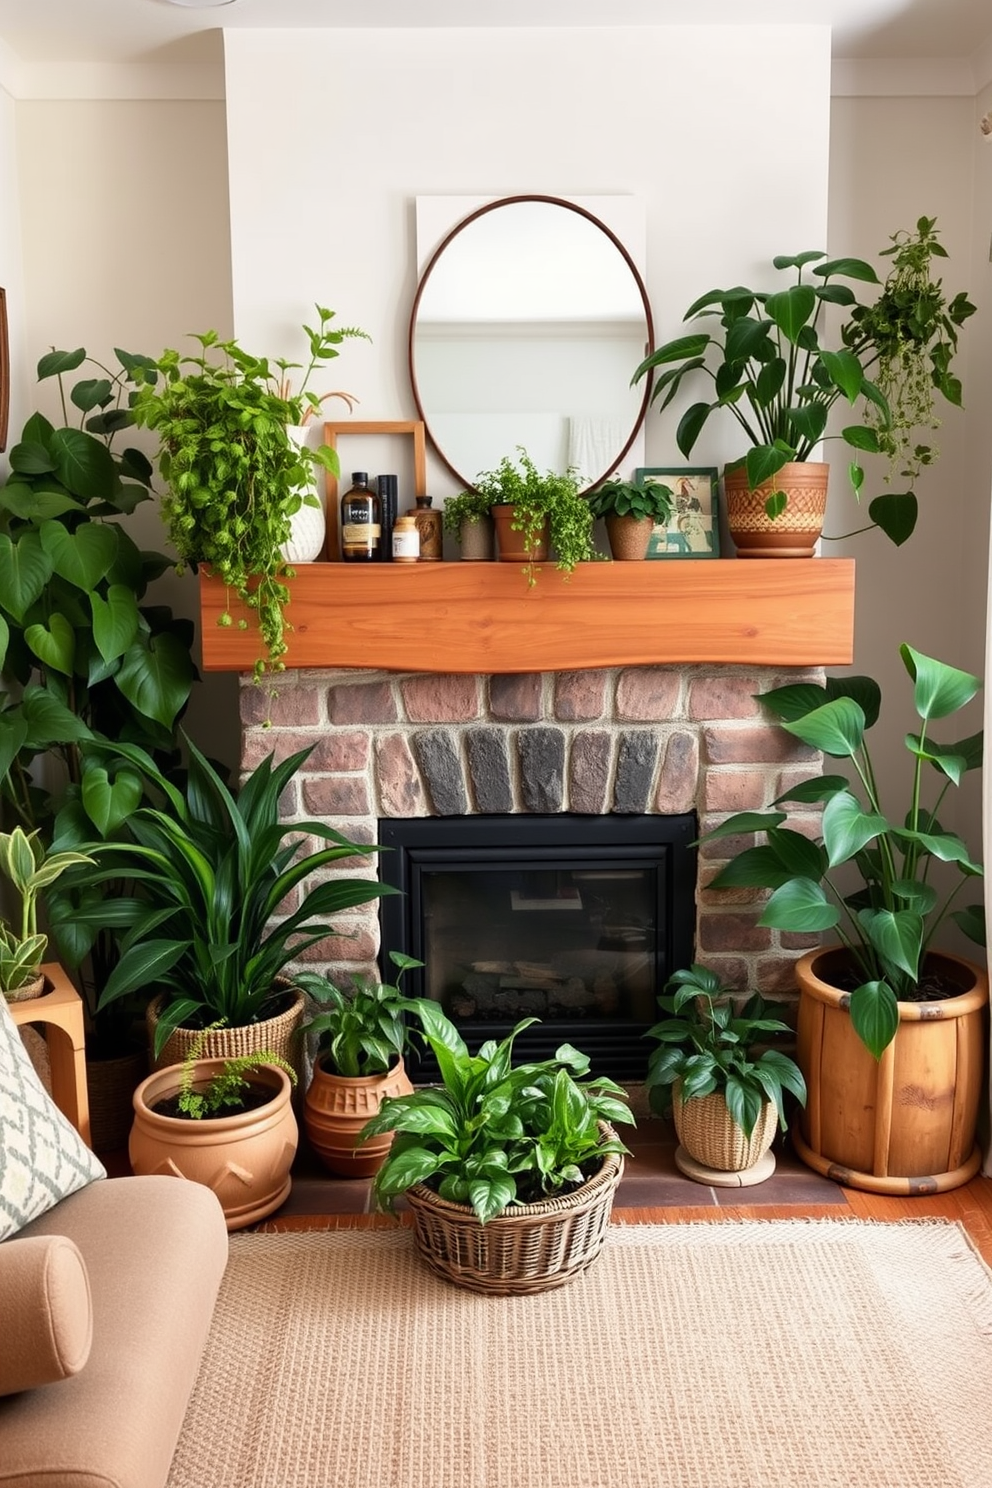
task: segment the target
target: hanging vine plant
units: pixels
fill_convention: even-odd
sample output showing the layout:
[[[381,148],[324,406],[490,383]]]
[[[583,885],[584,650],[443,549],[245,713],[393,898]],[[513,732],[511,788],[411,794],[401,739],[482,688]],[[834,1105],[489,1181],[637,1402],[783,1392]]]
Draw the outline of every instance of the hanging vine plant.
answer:
[[[287,435],[288,426],[304,424],[327,397],[351,397],[339,392],[316,395],[308,387],[315,368],[340,355],[337,348],[345,338],[368,336],[358,328],[331,329],[334,312],[318,306],[319,327],[303,327],[311,350],[308,365],[256,357],[243,350],[235,339],[223,341],[212,331],[191,337],[200,344],[200,355],[185,356],[167,349],[154,365],[160,377],[137,393],[133,412],[136,422],[155,431],[159,439],[158,467],[168,489],[163,499],[163,519],[182,566],[205,564],[257,617],[264,651],[254,665],[255,677],[284,668],[286,619],[283,611],[291,596],[286,582],[295,572],[281,557],[293,516],[303,504],[316,502],[310,484],[314,465],[339,475],[338,455],[329,447],[298,447]],[[293,392],[289,373],[303,369],[298,391]],[[218,623],[229,626],[234,622],[227,607]]]

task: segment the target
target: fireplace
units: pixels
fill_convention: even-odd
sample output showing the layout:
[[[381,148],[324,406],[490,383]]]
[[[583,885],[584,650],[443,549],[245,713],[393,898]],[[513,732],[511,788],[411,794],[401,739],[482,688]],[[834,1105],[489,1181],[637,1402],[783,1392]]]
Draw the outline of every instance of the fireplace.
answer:
[[[401,891],[381,900],[382,951],[402,951],[426,963],[405,982],[411,993],[436,999],[474,1050],[488,1038],[502,1038],[514,1024],[530,1016],[541,1020],[521,1035],[516,1048],[529,1057],[548,1058],[561,1043],[570,1042],[591,1057],[593,1071],[626,1080],[644,1079],[648,1049],[642,1035],[657,1018],[656,999],[670,973],[693,959],[697,820],[692,813],[674,816],[482,815],[379,822],[380,879]]]

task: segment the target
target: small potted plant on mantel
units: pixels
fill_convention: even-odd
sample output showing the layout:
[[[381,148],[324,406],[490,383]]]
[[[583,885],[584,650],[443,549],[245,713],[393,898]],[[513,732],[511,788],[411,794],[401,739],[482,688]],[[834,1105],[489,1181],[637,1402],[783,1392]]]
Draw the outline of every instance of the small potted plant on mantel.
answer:
[[[444,529],[456,538],[461,548],[462,561],[492,561],[494,548],[494,529],[489,495],[474,489],[467,489],[453,496],[446,498],[442,510]]]
[[[495,470],[478,474],[474,487],[488,501],[495,524],[499,561],[522,563],[530,586],[536,582],[536,566],[548,558],[549,544],[553,550],[557,569],[569,574],[578,563],[595,558],[592,536],[593,517],[588,503],[580,493],[579,475],[572,466],[563,474],[549,471],[542,475],[523,447],[518,445],[518,463],[505,456]]]
[[[782,1094],[787,1090],[803,1105],[806,1099],[806,1084],[794,1059],[767,1044],[776,1035],[791,1033],[788,1024],[773,1015],[773,1008],[757,993],[737,1007],[732,990],[723,986],[715,973],[698,963],[673,974],[657,1003],[669,1015],[644,1035],[660,1041],[649,1061],[646,1083],[653,1110],[664,1115],[670,1087],[673,1118],[680,1144],[674,1159],[682,1172],[694,1180],[715,1186],[751,1186],[772,1176],[776,1162],[770,1150],[777,1128],[788,1129]]]
[[[588,498],[593,517],[604,518],[613,560],[645,560],[654,525],[669,522],[673,509],[674,497],[670,487],[644,474],[630,481],[623,481],[617,474],[597,487]]]
[[[713,400],[695,402],[682,414],[675,437],[680,450],[688,459],[710,416],[728,409],[749,447],[745,455],[728,464],[724,473],[725,501],[731,535],[741,557],[811,557],[822,527],[829,466],[811,458],[824,437],[839,437],[856,453],[848,474],[859,497],[865,475],[859,459],[864,452],[888,454],[892,467],[909,460],[901,474],[910,480],[934,458],[931,446],[917,444],[916,428],[933,425],[932,400],[920,390],[935,389],[951,404],[961,404],[961,384],[950,372],[959,328],[975,309],[961,292],[947,303],[940,280],[932,278],[931,259],[947,256],[937,239],[935,219],[919,218],[915,234],[897,233],[883,255],[893,255],[893,268],[874,304],[860,304],[844,280],[879,285],[877,272],[865,261],[848,257],[830,260],[818,250],[774,257],[774,269],[794,276],[787,288],[771,291],[741,287],[709,290],[689,305],[684,321],[719,317],[719,332],[694,331],[657,347],[635,370],[634,382],[658,369],[651,397],[664,411],[688,381],[709,380]],[[877,496],[868,506],[868,519],[898,545],[910,537],[917,519],[917,497],[910,491]],[[840,401],[864,405],[864,421],[843,426],[838,436],[826,435],[828,415]],[[849,311],[833,349],[821,344],[821,318],[829,305]]]
[[[882,693],[873,678],[848,676],[782,686],[760,696],[764,708],[789,734],[828,756],[848,761],[860,788],[845,775],[825,774],[792,787],[765,812],[735,813],[705,837],[706,842],[763,833],[763,841],[735,853],[711,882],[714,890],[771,890],[756,923],[800,936],[833,930],[839,942],[809,953],[799,961],[798,1059],[809,1088],[809,1101],[793,1140],[803,1161],[835,1180],[874,1192],[907,1193],[950,1189],[970,1180],[981,1163],[975,1133],[985,1059],[988,976],[984,967],[936,947],[948,916],[976,943],[985,944],[985,912],[980,902],[953,909],[959,892],[980,885],[983,870],[960,837],[942,825],[939,815],[949,789],[982,762],[982,732],[945,743],[930,737],[931,723],[954,715],[976,696],[980,679],[903,645],[899,651],[910,680],[920,730],[904,737],[912,765],[905,799],[887,814],[883,810],[884,786],[872,761],[866,735],[879,717]],[[822,806],[822,841],[809,833]]]

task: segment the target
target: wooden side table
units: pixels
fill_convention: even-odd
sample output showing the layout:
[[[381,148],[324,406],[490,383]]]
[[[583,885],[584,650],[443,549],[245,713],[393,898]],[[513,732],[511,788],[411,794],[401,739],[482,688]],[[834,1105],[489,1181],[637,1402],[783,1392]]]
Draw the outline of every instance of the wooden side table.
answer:
[[[85,1060],[84,1010],[81,998],[58,963],[45,963],[41,969],[50,988],[41,997],[21,1002],[9,1002],[8,1006],[16,1025],[42,1024],[49,1054],[53,1100],[76,1129],[86,1144],[91,1145],[91,1134]]]

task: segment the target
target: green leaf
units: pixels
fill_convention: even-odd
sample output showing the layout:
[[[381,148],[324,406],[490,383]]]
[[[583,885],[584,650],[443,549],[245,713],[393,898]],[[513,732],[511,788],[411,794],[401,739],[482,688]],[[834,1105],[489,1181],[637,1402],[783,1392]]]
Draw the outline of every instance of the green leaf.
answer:
[[[980,905],[973,905],[961,910],[953,912],[951,916],[965,935],[974,942],[982,946],[986,946],[986,927],[984,907]]]
[[[709,334],[697,333],[672,340],[650,354],[640,365],[634,374],[634,381],[639,380],[649,370],[655,367],[702,356],[710,342]]]
[[[810,403],[802,407],[787,409],[787,416],[790,428],[811,445],[816,443],[822,437],[827,421],[827,411],[822,403]]]
[[[762,707],[774,717],[780,720],[793,720],[801,718],[823,705],[828,698],[824,686],[814,683],[796,683],[773,689],[759,695]]]
[[[848,790],[850,783],[846,777],[837,775],[827,775],[803,781],[791,787],[781,796],[775,799],[771,804],[778,805],[789,802],[810,804],[828,800],[838,792]]]
[[[849,698],[859,705],[865,717],[865,729],[871,728],[877,722],[881,708],[881,690],[877,682],[869,677],[860,675],[838,676],[827,677],[825,688],[827,701],[839,698]]]
[[[170,729],[189,696],[192,683],[192,669],[188,651],[175,636],[165,632],[156,636],[146,637],[140,633],[127,652],[115,680],[120,691],[138,712]]]
[[[827,898],[821,886],[811,880],[796,877],[773,892],[757,924],[782,930],[805,932],[818,932],[830,929],[840,922],[840,912]]]
[[[850,351],[833,352],[821,349],[819,359],[827,373],[831,384],[842,392],[849,402],[855,403],[862,392],[863,374],[860,360]]]
[[[0,672],[2,672],[5,664],[10,635],[9,626],[1,613],[0,616]],[[0,772],[0,778],[2,778],[2,772]]]
[[[26,521],[37,523],[59,517],[70,511],[84,511],[83,506],[55,483],[47,490],[11,479],[0,493],[0,504],[15,515]]]
[[[767,480],[769,480],[794,458],[795,450],[781,444],[755,446],[748,451],[745,461],[749,490],[756,490]]]
[[[0,779],[6,777],[14,761],[27,740],[28,726],[21,710],[14,709],[0,713]]]
[[[844,697],[831,700],[799,719],[783,722],[782,727],[805,743],[833,757],[852,757],[862,745],[865,726],[865,716],[862,709],[853,699]]]
[[[84,772],[81,788],[82,803],[101,836],[107,837],[113,834],[139,806],[143,793],[143,782],[134,771],[121,769],[111,781],[106,768],[90,763]]]
[[[841,431],[841,437],[853,448],[870,453],[881,453],[881,447],[877,433],[872,429],[865,426],[846,426]]]
[[[714,405],[699,402],[690,406],[682,416],[676,432],[676,442],[682,454],[688,459],[697,439]]]
[[[48,625],[36,624],[25,627],[24,639],[31,650],[45,666],[68,676],[72,675],[75,650],[75,632],[71,624],[60,612],[56,611],[50,617]]]
[[[869,940],[884,961],[906,973],[914,982],[918,980],[924,930],[923,918],[914,910],[861,910],[859,920],[865,929]]]
[[[896,546],[902,545],[912,534],[916,527],[918,515],[918,500],[913,492],[901,493],[887,493],[875,498],[869,503],[868,512],[870,518]]]
[[[824,843],[830,867],[834,867],[853,858],[869,843],[889,831],[889,824],[884,816],[864,812],[860,802],[846,790],[831,796],[824,809],[822,821]]]
[[[768,295],[765,301],[764,308],[782,334],[792,343],[796,343],[800,331],[815,314],[817,299],[813,286],[806,284],[795,284],[782,292]]]
[[[850,995],[849,1013],[855,1032],[876,1060],[880,1059],[882,1053],[895,1036],[899,1021],[897,1000],[895,994],[885,981],[869,981],[858,988]]]
[[[865,261],[849,257],[843,257],[819,264],[812,272],[824,278],[842,276],[864,282],[876,284],[880,282],[874,269]]]
[[[55,460],[57,476],[67,488],[86,502],[103,499],[116,488],[118,477],[113,457],[106,445],[97,438],[81,430],[62,428],[54,430],[51,439],[51,452]]]
[[[92,616],[94,641],[104,662],[112,662],[126,653],[136,638],[139,622],[138,606],[133,591],[125,585],[113,584],[108,587],[106,600],[94,591],[89,596]]]
[[[84,741],[92,737],[90,729],[76,713],[58,700],[46,687],[31,685],[25,689],[22,704],[22,714],[27,726],[26,746],[38,750],[47,749],[53,744]]]
[[[900,648],[900,653],[907,671],[914,680],[914,706],[921,719],[926,720],[947,717],[971,701],[981,686],[980,678],[920,653],[904,643]]]
[[[164,939],[153,939],[140,942],[124,951],[108,978],[100,995],[98,1006],[101,1010],[122,996],[148,988],[174,967],[189,946],[189,942]]]
[[[712,888],[719,889],[750,887],[776,888],[790,880],[793,875],[784,866],[770,845],[759,845],[740,852],[721,869],[712,881]]]
[[[16,544],[4,533],[0,533],[0,605],[18,621],[22,621],[26,612],[41,594],[52,573],[51,561],[43,549],[40,537],[36,531],[27,530],[20,533]]]
[[[85,361],[86,357],[85,349],[81,347],[70,352],[59,350],[53,350],[42,357],[37,364],[37,379],[40,381],[75,370]]]
[[[71,532],[59,522],[46,521],[40,529],[41,540],[55,573],[86,592],[92,591],[109,572],[117,553],[117,531],[98,522],[85,522]]]
[[[729,836],[766,830],[779,826],[788,819],[784,812],[742,812],[734,814],[723,822],[706,833],[701,840],[708,841],[716,840]]]
[[[12,471],[18,474],[34,476],[54,473],[56,467],[54,459],[50,453],[46,444],[35,440],[25,439],[14,445],[10,453],[10,466]]]

